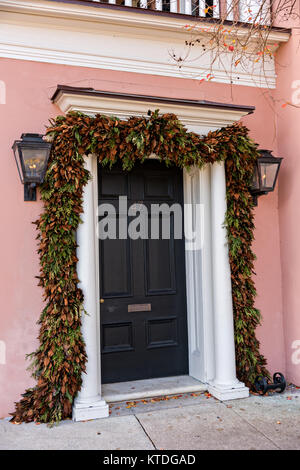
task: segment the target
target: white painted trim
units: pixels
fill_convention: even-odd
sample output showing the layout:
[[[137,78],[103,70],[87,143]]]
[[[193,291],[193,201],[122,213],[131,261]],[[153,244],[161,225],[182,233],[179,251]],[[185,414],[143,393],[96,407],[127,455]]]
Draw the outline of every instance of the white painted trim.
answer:
[[[163,62],[155,61],[155,58],[151,56],[150,60],[136,60],[119,55],[118,57],[105,57],[97,55],[67,51],[59,51],[52,49],[47,49],[18,44],[5,43],[0,40],[0,57],[45,63],[49,63],[107,70],[137,73],[196,80],[201,79],[206,77],[209,66],[207,63],[202,65],[192,66],[187,63],[180,70],[175,63],[167,63],[167,56]],[[272,65],[271,71],[267,70],[261,74],[258,72],[246,73],[242,70],[238,71],[234,71],[230,74],[223,70],[213,70],[213,82],[220,83],[272,89],[276,89],[276,77],[275,70]],[[166,48],[166,57],[168,52]]]
[[[202,278],[202,283],[203,321],[203,331],[205,332],[203,340],[204,368],[204,381],[209,383],[214,378],[215,374],[214,336],[214,320],[212,278],[212,253],[211,234],[212,230],[211,209],[211,165],[208,165],[200,171],[200,200],[203,205],[203,216],[204,220],[203,235],[203,246],[201,262]]]
[[[199,106],[179,105],[181,104],[154,103],[150,101],[137,101],[115,97],[108,97],[89,95],[72,94],[68,92],[60,91],[54,101],[63,113],[67,113],[71,111],[79,111],[90,115],[101,114],[115,115],[123,119],[127,119],[131,116],[141,116],[146,114],[149,109],[154,110],[158,108],[161,113],[175,113],[184,125],[188,126],[189,130],[204,134],[211,130],[215,130],[225,126],[229,125],[247,115],[249,111],[229,108],[214,108],[199,104]]]
[[[203,203],[205,216],[203,222],[204,244],[198,252],[186,252],[188,334],[189,338],[189,359],[190,375],[199,380],[208,383],[210,392],[221,400],[247,397],[249,390],[235,378],[235,356],[233,340],[233,317],[231,293],[231,281],[225,230],[223,226],[226,210],[225,173],[223,164],[215,164],[202,170],[195,168],[190,171],[184,170],[184,202]],[[108,408],[101,394],[100,313],[99,265],[98,242],[96,235],[96,209],[98,201],[97,176],[97,162],[95,156],[85,157],[85,165],[93,176],[84,189],[83,204],[84,211],[77,235],[78,243],[78,273],[84,296],[84,307],[89,314],[82,317],[82,329],[88,356],[87,373],[83,375],[83,385],[73,406],[73,419],[77,421],[108,416]],[[209,126],[200,121],[196,124],[194,120],[186,126],[200,133],[208,132]],[[116,115],[120,112],[118,100],[110,99],[109,115]],[[138,114],[135,101],[128,101],[127,115]],[[215,109],[216,117],[222,114],[225,110]],[[145,103],[137,102],[141,109],[145,110]],[[177,114],[183,111],[178,105]],[[200,282],[203,288],[201,293],[199,289]],[[201,107],[197,112],[201,115]],[[187,224],[193,224],[190,219]],[[187,217],[193,216],[188,212]]]
[[[185,224],[190,224],[193,231],[197,228],[201,233],[201,243],[197,249],[192,250],[186,249],[186,277],[187,299],[188,332],[189,342],[189,374],[200,381],[207,383],[214,377],[214,342],[213,319],[212,288],[211,263],[211,251],[210,188],[210,165],[208,165],[201,170],[195,167],[191,170],[183,170],[184,192],[184,204],[193,204],[193,213],[188,213],[185,205]]]
[[[171,57],[172,50],[182,51],[188,34],[185,30],[186,18],[169,17],[162,14],[155,15],[135,12],[129,8],[123,11],[113,9],[97,8],[87,5],[68,4],[45,1],[30,1],[26,2],[6,0],[0,0],[1,27],[0,34],[0,57],[101,69],[193,79],[206,76],[210,65],[209,52],[198,60],[196,51],[191,54],[181,70]],[[274,63],[267,64],[265,72],[261,73],[260,64],[255,64],[254,69],[246,71],[238,65],[230,76],[222,64],[229,62],[230,57],[226,55],[214,67],[213,73],[215,82],[274,88],[276,79]],[[268,45],[274,50],[280,42],[286,42],[290,36],[286,33],[271,32]],[[245,34],[245,29],[241,27],[240,34]]]
[[[77,19],[83,21],[89,21],[93,23],[112,23],[120,25],[138,26],[144,29],[150,27],[153,29],[164,31],[180,31],[187,24],[186,17],[182,18],[179,14],[177,17],[166,15],[159,15],[155,14],[146,16],[141,13],[129,9],[120,11],[111,9],[97,8],[88,4],[84,5],[80,4],[62,3],[52,1],[40,0],[32,1],[28,0],[26,3],[22,0],[0,0],[0,11],[36,15],[40,17],[54,17],[68,19]],[[287,42],[290,36],[288,32],[275,30],[270,32],[269,41],[272,43],[283,42]],[[249,34],[241,27],[239,31],[241,36]]]

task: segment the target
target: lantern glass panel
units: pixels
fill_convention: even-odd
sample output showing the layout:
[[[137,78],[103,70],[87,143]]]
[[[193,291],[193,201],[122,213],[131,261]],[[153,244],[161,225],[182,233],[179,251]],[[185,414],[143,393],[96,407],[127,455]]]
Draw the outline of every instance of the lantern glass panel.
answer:
[[[271,191],[274,189],[274,185],[275,185],[278,168],[278,163],[273,163],[259,162],[261,179],[261,190],[264,191]]]
[[[22,183],[34,183],[38,184],[42,183],[47,166],[48,158],[50,153],[51,145],[50,143],[43,142],[16,141],[13,147],[18,168],[18,169]]]
[[[22,147],[21,150],[23,158],[24,170],[24,180],[31,181],[42,182],[45,166],[47,164],[48,154],[48,149],[35,148],[31,147],[30,148]]]
[[[15,143],[13,147],[15,159],[17,166],[19,176],[22,183],[23,184],[24,182],[22,164],[21,155],[18,148],[16,144]]]
[[[259,174],[257,165],[255,165],[252,180],[251,189],[255,191],[260,189],[260,187]]]

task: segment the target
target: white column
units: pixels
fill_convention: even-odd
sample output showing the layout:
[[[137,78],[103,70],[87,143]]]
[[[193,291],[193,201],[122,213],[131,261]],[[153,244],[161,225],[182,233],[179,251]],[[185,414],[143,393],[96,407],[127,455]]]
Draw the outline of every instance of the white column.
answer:
[[[79,286],[82,290],[84,295],[84,308],[87,314],[82,313],[82,332],[86,347],[87,357],[86,372],[82,377],[83,380],[81,390],[75,400],[73,408],[73,421],[79,421],[107,417],[109,414],[108,406],[101,396],[100,352],[99,306],[99,297],[97,264],[95,260],[97,256],[95,191],[96,180],[94,171],[95,165],[94,159],[90,154],[85,160],[85,166],[91,173],[93,177],[84,188],[82,222],[79,226],[77,233],[77,239],[78,247],[77,252],[78,262],[77,269],[80,282]]]
[[[226,230],[224,226],[226,211],[226,195],[225,172],[224,163],[213,163],[211,170],[211,197],[212,223],[211,227],[212,231],[212,268],[213,290],[214,326],[215,354],[215,376],[209,385],[209,390],[212,395],[221,400],[226,400],[238,398],[243,398],[249,396],[249,389],[236,378],[233,313],[231,285],[231,277],[229,261],[228,246]]]

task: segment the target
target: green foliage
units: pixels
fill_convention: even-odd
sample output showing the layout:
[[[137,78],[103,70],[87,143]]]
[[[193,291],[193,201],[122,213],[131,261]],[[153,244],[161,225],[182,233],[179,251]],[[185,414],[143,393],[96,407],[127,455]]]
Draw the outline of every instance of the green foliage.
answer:
[[[40,318],[39,347],[30,357],[33,377],[37,380],[36,386],[25,391],[21,400],[16,405],[12,420],[16,422],[36,421],[53,423],[70,416],[72,403],[81,386],[86,360],[85,347],[81,332],[81,316],[83,312],[83,295],[78,286],[75,232],[80,222],[83,189],[91,176],[84,167],[83,154],[96,153],[102,166],[112,166],[120,160],[125,171],[132,169],[136,162],[143,162],[148,155],[156,154],[162,163],[168,166],[175,165],[183,169],[195,165],[201,168],[206,164],[224,160],[226,165],[227,211],[225,222],[228,236],[234,313],[237,372],[239,378],[252,388],[256,374],[268,374],[264,357],[259,352],[259,343],[255,335],[255,329],[260,320],[259,311],[254,307],[255,287],[252,279],[255,256],[251,249],[253,238],[253,205],[249,189],[254,164],[257,157],[256,145],[249,139],[247,128],[237,125],[230,126],[202,137],[187,131],[174,114],[159,115],[158,110],[143,118],[132,117],[127,121],[100,115],[91,117],[78,113],[69,113],[66,117],[60,116],[51,121],[47,133],[54,143],[44,184],[41,189],[41,195],[44,202],[44,211],[36,223],[38,231],[40,264],[39,284],[44,290],[45,307]]]

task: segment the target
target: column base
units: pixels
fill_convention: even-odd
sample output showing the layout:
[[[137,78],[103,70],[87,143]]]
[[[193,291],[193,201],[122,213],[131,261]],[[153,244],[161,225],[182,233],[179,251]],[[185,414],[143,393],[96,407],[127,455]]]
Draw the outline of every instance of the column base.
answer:
[[[237,382],[230,386],[211,384],[207,387],[210,394],[219,400],[222,401],[237,399],[245,398],[249,397],[249,388],[245,386],[245,384],[241,382]]]
[[[89,402],[84,403],[76,402],[76,399],[73,406],[72,413],[72,421],[81,421],[105,418],[109,416],[109,408],[107,403],[99,397],[99,400],[92,400]]]

